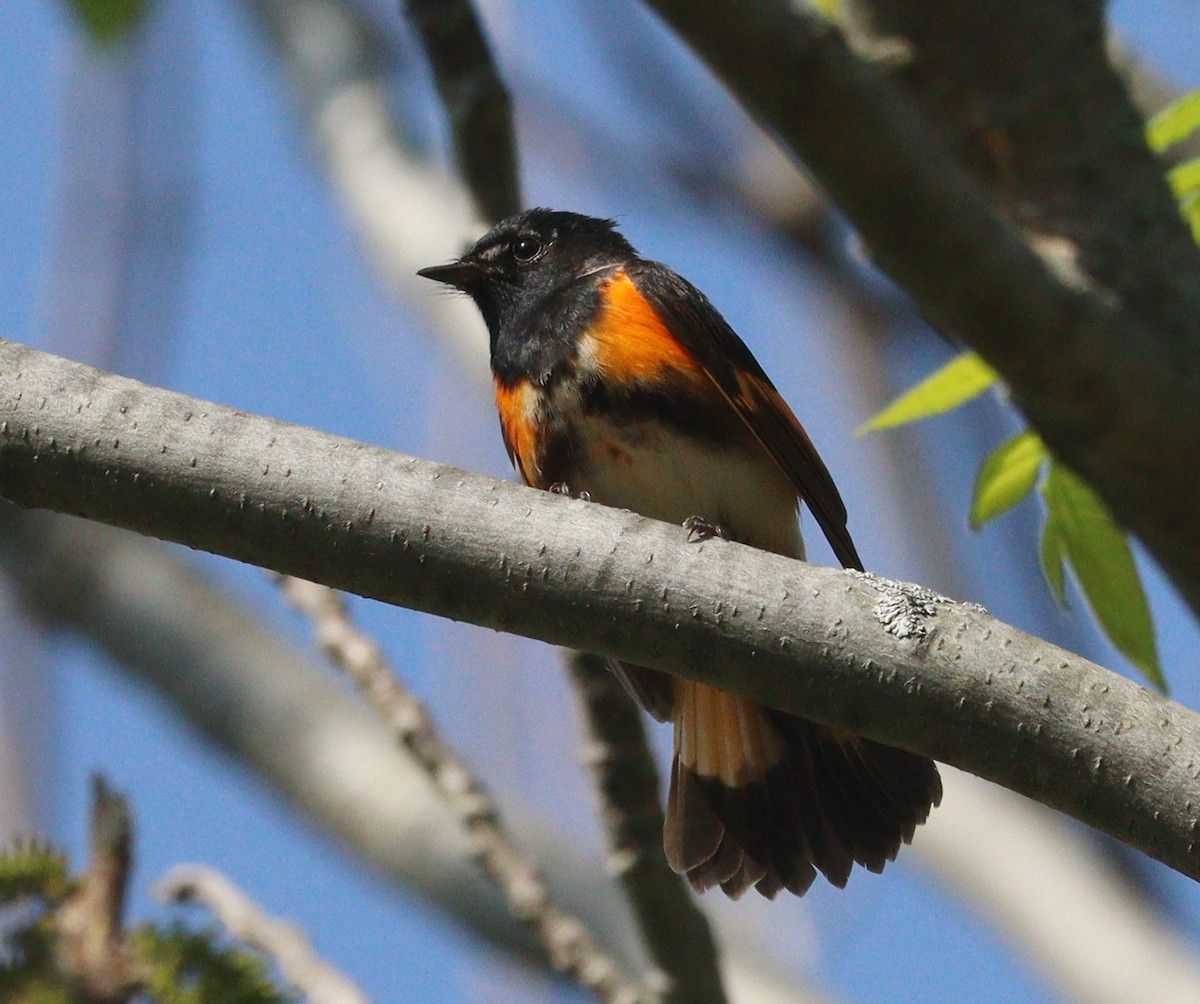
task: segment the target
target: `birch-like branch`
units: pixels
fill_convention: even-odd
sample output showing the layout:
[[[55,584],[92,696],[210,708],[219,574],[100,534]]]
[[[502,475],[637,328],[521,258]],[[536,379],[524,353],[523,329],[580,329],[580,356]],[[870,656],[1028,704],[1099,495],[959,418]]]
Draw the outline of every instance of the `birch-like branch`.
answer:
[[[1200,716],[1094,664],[1004,624],[982,611],[915,587],[813,566],[721,540],[692,543],[684,530],[631,514],[498,481],[154,388],[0,340],[0,495],[27,506],[46,507],[125,527],[388,602],[662,669],[955,764],[1069,813],[1193,877],[1200,876]]]
[[[533,931],[550,966],[596,994],[601,1000],[632,1002],[652,997],[634,981],[591,935],[584,924],[552,901],[543,878],[503,825],[497,808],[470,767],[440,734],[422,703],[402,685],[377,644],[352,622],[343,597],[336,591],[304,579],[286,577],[283,585],[286,598],[314,623],[319,643],[330,659],[350,676],[357,688],[394,735],[422,766],[468,835],[473,858],[500,889],[512,913]]]
[[[800,156],[861,233],[878,264],[914,297],[925,317],[974,346],[1002,373],[1018,405],[1058,456],[1094,484],[1121,521],[1141,537],[1196,611],[1200,611],[1200,539],[1195,530],[1195,500],[1200,497],[1200,414],[1194,404],[1200,397],[1200,305],[1175,298],[1176,323],[1137,311],[1120,294],[1084,270],[1070,241],[1048,241],[1029,246],[1019,233],[992,213],[982,197],[939,145],[933,131],[849,49],[838,29],[804,5],[782,0],[733,5],[691,0],[649,0],[651,6],[705,59],[745,106]],[[1200,257],[1177,216],[1162,214],[1170,198],[1162,178],[1152,184],[1155,207],[1139,265],[1160,276],[1162,289],[1176,289],[1170,270],[1200,274]],[[1138,254],[1137,246],[1120,249],[1122,269]]]
[[[318,955],[303,930],[291,923],[270,916],[229,878],[211,868],[199,865],[177,865],[168,871],[155,886],[154,893],[161,901],[178,903],[197,902],[208,908],[231,935],[263,952],[277,964],[284,980],[302,993],[309,1004],[370,1004],[369,999],[353,980]]]

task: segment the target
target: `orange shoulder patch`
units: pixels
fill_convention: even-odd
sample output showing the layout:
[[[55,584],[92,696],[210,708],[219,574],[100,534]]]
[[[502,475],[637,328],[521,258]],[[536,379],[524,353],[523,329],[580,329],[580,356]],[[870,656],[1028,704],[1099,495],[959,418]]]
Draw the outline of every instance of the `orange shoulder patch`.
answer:
[[[541,487],[538,459],[540,437],[538,418],[539,393],[530,381],[523,380],[509,386],[495,378],[494,383],[502,435],[511,460],[516,466],[526,484],[535,487]]]
[[[619,381],[654,383],[669,373],[701,376],[702,368],[691,352],[674,336],[625,272],[620,272],[604,287],[603,298],[604,306],[596,320],[584,335],[580,347],[580,362],[593,366],[607,378]]]

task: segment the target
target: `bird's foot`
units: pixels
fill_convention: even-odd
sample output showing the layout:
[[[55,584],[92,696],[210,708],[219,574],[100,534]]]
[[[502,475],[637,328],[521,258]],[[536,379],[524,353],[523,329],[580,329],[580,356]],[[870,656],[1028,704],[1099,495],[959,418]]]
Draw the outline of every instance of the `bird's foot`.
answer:
[[[547,490],[551,493],[565,496],[569,498],[576,497],[584,501],[591,501],[590,493],[583,491],[578,494],[578,496],[573,496],[569,486],[566,482],[555,482],[549,486]]]
[[[725,528],[717,524],[710,522],[698,515],[694,515],[684,520],[682,526],[688,533],[689,542],[705,540],[715,538],[723,540],[730,540],[729,535]]]

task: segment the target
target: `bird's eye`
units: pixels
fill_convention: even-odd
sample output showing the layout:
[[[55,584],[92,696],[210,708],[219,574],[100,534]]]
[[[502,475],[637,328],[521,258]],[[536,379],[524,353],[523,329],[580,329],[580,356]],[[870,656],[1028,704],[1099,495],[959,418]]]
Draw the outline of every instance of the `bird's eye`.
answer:
[[[537,237],[523,237],[516,240],[512,246],[512,254],[517,263],[528,264],[541,254],[544,247],[543,243]]]

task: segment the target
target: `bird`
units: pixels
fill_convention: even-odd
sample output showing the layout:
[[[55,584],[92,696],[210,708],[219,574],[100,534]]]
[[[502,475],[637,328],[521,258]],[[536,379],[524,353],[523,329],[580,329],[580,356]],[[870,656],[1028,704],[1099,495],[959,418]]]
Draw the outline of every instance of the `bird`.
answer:
[[[843,567],[862,570],[841,496],[808,435],[742,339],[698,288],[661,263],[641,258],[612,220],[536,207],[498,222],[456,261],[417,272],[470,296],[489,330],[490,360],[502,436],[510,460],[528,486],[572,494],[800,560],[806,557],[799,524],[799,503],[807,505]],[[674,744],[663,836],[666,861],[699,893],[718,886],[733,899],[752,889],[771,899],[782,890],[803,896],[820,872],[832,885],[844,888],[854,864],[879,873],[942,799],[938,767],[926,757],[760,705],[726,690],[609,659],[628,691],[652,717],[674,725]]]

